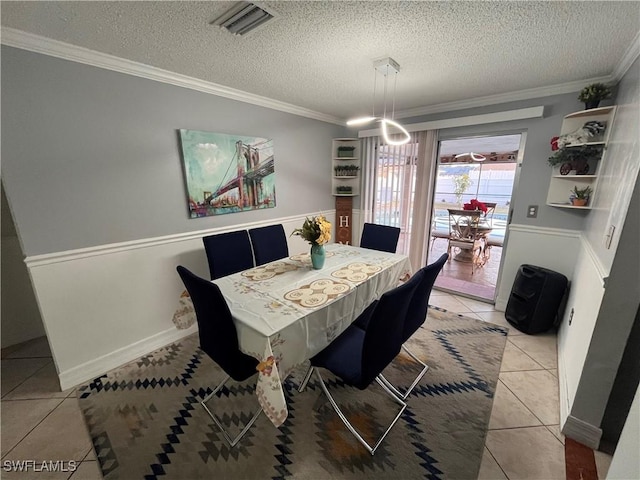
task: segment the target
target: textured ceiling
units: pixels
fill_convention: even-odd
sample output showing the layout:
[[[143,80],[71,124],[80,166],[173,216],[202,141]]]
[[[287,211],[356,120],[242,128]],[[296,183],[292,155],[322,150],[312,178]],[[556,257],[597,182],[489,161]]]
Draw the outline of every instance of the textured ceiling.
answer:
[[[402,66],[397,78],[396,111],[585,80],[611,75],[640,29],[640,2],[579,1],[555,2],[432,2],[270,1],[258,3],[279,14],[277,19],[244,37],[234,36],[210,23],[235,2],[149,1],[125,2],[98,1],[82,2],[1,2],[2,26],[13,28],[288,103],[341,118],[371,112],[375,60],[390,56]]]

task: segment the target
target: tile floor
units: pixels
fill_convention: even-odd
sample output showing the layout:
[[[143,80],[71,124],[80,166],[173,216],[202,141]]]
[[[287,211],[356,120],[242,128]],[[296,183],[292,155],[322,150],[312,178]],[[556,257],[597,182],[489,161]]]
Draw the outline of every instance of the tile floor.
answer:
[[[101,475],[73,389],[60,392],[48,346],[44,337],[30,342],[18,349],[3,350],[1,386],[1,445],[2,467],[0,475],[3,479],[74,480],[100,479]],[[565,479],[563,436],[560,432],[556,340],[553,333],[529,336],[510,328],[500,373],[479,479],[538,479],[542,480]],[[457,313],[509,327],[502,313],[494,310],[492,305],[434,290],[430,300],[431,304]],[[64,471],[48,472],[20,472],[4,470],[8,460],[64,460]],[[600,452],[595,452],[599,478],[605,478],[611,457]],[[75,461],[75,472],[68,462]]]

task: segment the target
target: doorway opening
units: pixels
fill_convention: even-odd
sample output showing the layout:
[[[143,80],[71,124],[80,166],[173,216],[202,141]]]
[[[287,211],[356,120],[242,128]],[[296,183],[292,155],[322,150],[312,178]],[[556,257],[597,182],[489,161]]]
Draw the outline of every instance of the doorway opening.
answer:
[[[494,303],[509,219],[512,193],[516,176],[522,134],[440,140],[434,191],[431,230],[429,242],[428,263],[432,262],[445,252],[449,252],[450,256],[435,284],[436,288]],[[478,208],[476,202],[482,203],[480,220],[482,228],[478,229],[478,246],[472,256],[450,243],[450,235],[455,235],[450,224],[450,210],[458,209],[465,210]]]

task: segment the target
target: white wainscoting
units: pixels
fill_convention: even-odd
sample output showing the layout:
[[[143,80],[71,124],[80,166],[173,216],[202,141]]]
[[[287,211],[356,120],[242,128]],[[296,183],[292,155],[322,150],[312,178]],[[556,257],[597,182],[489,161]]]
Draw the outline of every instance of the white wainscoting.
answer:
[[[502,274],[495,306],[498,311],[505,311],[514,281],[519,267],[524,264],[534,265],[545,268],[564,274],[571,281],[580,244],[581,233],[579,231],[511,224],[509,228],[509,238],[507,247],[503,253],[504,259]]]
[[[305,214],[255,223],[103,246],[36,256],[25,259],[30,274],[62,389],[70,388],[196,331],[194,326],[187,330],[179,330],[174,327],[172,319],[180,293],[185,290],[175,269],[180,264],[208,279],[208,266],[201,238],[207,235],[277,223],[282,223],[287,234],[302,225]],[[290,254],[308,251],[310,246],[299,237],[288,237]],[[334,222],[335,211],[325,212],[330,221]]]
[[[571,410],[603,296],[606,273],[586,239],[579,231],[535,227],[511,224],[509,228],[509,241],[506,249],[501,282],[496,302],[496,309],[505,311],[513,283],[520,265],[527,264],[539,266],[564,274],[570,282],[569,294],[565,311],[558,333],[558,367],[560,410],[560,424],[565,434],[589,446],[597,446],[602,432],[599,428],[571,415]],[[572,308],[574,312],[570,326],[569,321]]]
[[[558,332],[558,352],[560,395],[560,421],[566,434],[586,445],[596,448],[599,442],[601,431],[597,426],[588,425],[570,415],[580,379],[605,290],[603,271],[588,242],[583,236],[579,249],[564,317]]]

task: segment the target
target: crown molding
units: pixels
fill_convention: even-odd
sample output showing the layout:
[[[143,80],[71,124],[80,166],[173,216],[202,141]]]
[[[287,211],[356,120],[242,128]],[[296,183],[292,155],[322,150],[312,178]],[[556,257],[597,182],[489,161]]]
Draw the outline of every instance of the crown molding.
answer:
[[[114,56],[8,27],[2,27],[1,36],[1,44],[96,67],[114,71],[190,89],[288,113],[339,125],[345,125],[345,121],[337,117],[325,114],[284,102],[253,94],[222,85],[197,79],[133,61],[124,59]]]
[[[612,73],[612,77],[615,81],[615,84],[619,82],[634,62],[640,55],[640,32],[639,30],[634,39],[620,61],[617,66]]]
[[[1,43],[5,45],[135,76],[178,86],[292,114],[344,126],[347,120],[337,117],[218,84],[197,79],[158,68],[37,35],[8,27],[2,27],[1,36]],[[395,118],[399,119],[486,106],[562,94],[577,92],[587,84],[599,82],[604,83],[617,84],[640,54],[640,30],[611,75],[586,79],[553,85],[463,100],[413,108],[396,112]]]
[[[534,88],[501,94],[487,96],[464,100],[414,108],[396,112],[395,119],[414,117],[425,115],[486,106],[531,99],[576,92],[580,91],[586,84],[595,83],[615,83],[612,76],[604,76],[547,86]]]

